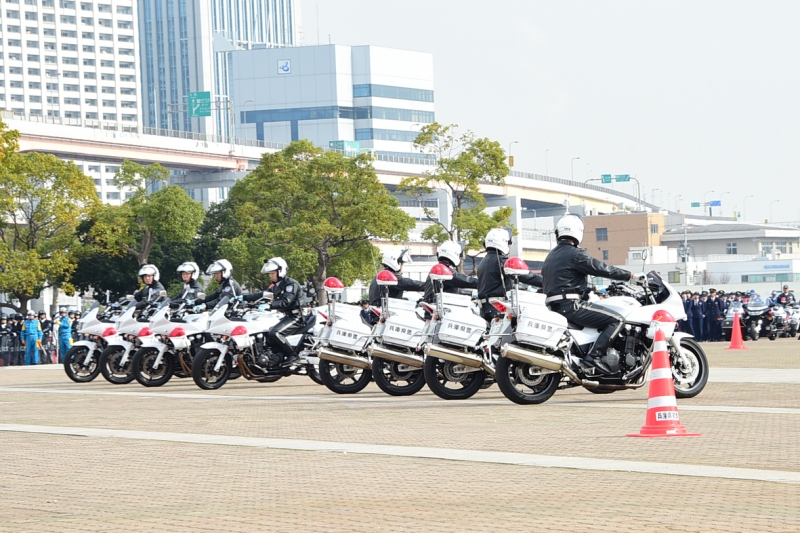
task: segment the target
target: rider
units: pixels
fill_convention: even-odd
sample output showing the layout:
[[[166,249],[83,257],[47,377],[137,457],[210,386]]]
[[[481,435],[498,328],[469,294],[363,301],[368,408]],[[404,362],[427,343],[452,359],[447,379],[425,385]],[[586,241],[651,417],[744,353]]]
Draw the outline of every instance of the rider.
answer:
[[[146,307],[149,301],[157,296],[159,291],[164,290],[164,286],[160,282],[160,273],[157,267],[151,264],[146,264],[141,266],[138,274],[145,286],[141,290],[134,292],[134,298],[137,303],[135,309],[142,309]]]
[[[478,279],[456,271],[456,269],[460,263],[462,251],[461,247],[458,243],[451,241],[446,241],[441,244],[437,252],[438,262],[451,270],[453,274],[453,279],[443,281],[443,289],[445,293],[458,293],[459,289],[474,289],[478,287]],[[430,303],[434,303],[435,293],[434,284],[429,275],[424,284],[424,290],[423,301]]]
[[[382,258],[382,264],[385,269],[391,272],[396,276],[398,283],[388,287],[388,297],[393,298],[402,298],[405,290],[423,292],[426,285],[422,282],[418,281],[402,276],[403,266],[404,263],[411,263],[412,261],[407,249],[398,253],[394,251],[388,251],[383,253]],[[373,306],[380,306],[382,293],[381,287],[377,284],[377,276],[372,281],[369,288],[369,303]]]
[[[171,301],[170,307],[176,308],[182,303],[187,301],[192,302],[198,293],[203,289],[197,280],[200,272],[198,265],[194,262],[183,262],[176,270],[180,273],[181,279],[184,284],[183,288],[179,296]]]
[[[602,372],[607,374],[611,373],[610,367],[601,360],[612,340],[620,331],[624,323],[624,318],[617,313],[582,300],[588,289],[588,275],[623,281],[633,279],[635,275],[629,271],[610,266],[590,256],[586,250],[579,247],[584,231],[584,223],[578,215],[566,214],[557,222],[555,229],[557,245],[545,259],[542,270],[546,300],[550,309],[566,317],[568,321],[602,331],[584,360],[587,365],[596,367]]]
[[[783,291],[777,298],[778,303],[784,306],[792,305],[796,303],[796,300],[793,292],[790,292],[789,285],[783,285]]]
[[[482,306],[481,314],[485,320],[491,320],[500,314],[489,302],[489,298],[505,298],[507,293],[512,287],[512,280],[504,276],[503,267],[507,259],[512,240],[510,230],[503,228],[494,228],[488,232],[484,240],[484,246],[487,251],[485,256],[478,266],[477,270],[478,278],[478,298]],[[537,287],[542,287],[542,276],[538,274],[529,274],[525,276],[520,276],[519,280],[523,283]]]
[[[59,362],[63,362],[65,355],[72,345],[72,326],[70,318],[67,315],[67,310],[64,306],[59,309],[59,318],[55,320],[58,327],[58,346]]]
[[[237,281],[232,278],[232,265],[227,259],[220,259],[211,263],[206,272],[208,275],[213,275],[215,280],[220,284],[219,289],[202,299],[196,299],[195,302],[194,312],[200,312],[207,308],[213,308],[224,297],[234,298],[238,296],[242,295],[242,290]]]
[[[41,347],[42,332],[41,323],[37,320],[35,311],[29,310],[27,313],[27,318],[22,325],[21,334],[22,341],[25,346],[25,365],[39,364],[39,350]]]
[[[264,265],[261,270],[262,274],[268,274],[273,284],[271,288],[273,299],[269,306],[269,310],[276,310],[283,313],[283,318],[266,333],[268,345],[282,355],[282,365],[288,365],[298,358],[286,337],[296,334],[306,326],[301,309],[302,297],[300,284],[295,280],[287,276],[288,266],[285,260],[279,257],[275,257],[265,261]],[[266,355],[262,355],[258,363],[264,366],[269,366],[269,361]]]

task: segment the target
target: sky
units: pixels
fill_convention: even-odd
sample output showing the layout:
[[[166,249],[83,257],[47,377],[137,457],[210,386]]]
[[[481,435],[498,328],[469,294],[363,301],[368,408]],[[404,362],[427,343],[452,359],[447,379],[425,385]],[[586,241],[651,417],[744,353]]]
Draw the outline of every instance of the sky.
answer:
[[[714,1],[426,0],[296,0],[301,3],[304,45],[324,44],[373,45],[433,53],[436,119],[500,142],[515,157],[515,170],[584,181],[605,174],[630,174],[640,180],[642,195],[662,206],[702,215],[690,202],[722,201],[721,214],[730,217],[736,209],[749,221],[800,222],[800,152],[800,1]],[[635,195],[634,185],[614,185]]]

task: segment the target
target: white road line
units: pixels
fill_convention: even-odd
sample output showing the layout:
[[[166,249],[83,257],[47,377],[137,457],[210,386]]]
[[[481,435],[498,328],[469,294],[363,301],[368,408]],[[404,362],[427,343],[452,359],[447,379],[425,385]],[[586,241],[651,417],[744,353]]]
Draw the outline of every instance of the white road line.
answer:
[[[218,435],[118,430],[109,429],[0,424],[0,431],[57,435],[187,443],[319,452],[336,452],[371,455],[513,465],[548,468],[560,468],[597,471],[631,472],[648,474],[770,482],[790,484],[800,484],[800,472],[681,464],[538,455],[534,454],[439,448],[433,448],[303,440],[260,438]]]
[[[343,396],[333,394],[322,396],[281,396],[223,395],[211,393],[171,393],[70,389],[52,389],[17,387],[0,387],[0,393],[11,393],[18,392],[40,394],[51,394],[156,398],[196,399],[201,400],[223,400],[300,402],[334,402],[354,404],[365,403],[381,403],[403,405],[435,404],[444,407],[458,407],[465,408],[495,406],[501,406],[524,410],[505,400],[490,400],[472,399],[461,401],[448,401],[433,399],[387,397]],[[714,412],[755,414],[800,415],[800,408],[759,407],[755,406],[715,406],[687,405],[679,403],[679,410],[703,412]],[[568,402],[550,401],[544,404],[530,407],[527,409],[541,409],[551,407],[586,407],[591,408],[647,410],[646,400],[639,403],[618,403],[595,401],[582,401]]]

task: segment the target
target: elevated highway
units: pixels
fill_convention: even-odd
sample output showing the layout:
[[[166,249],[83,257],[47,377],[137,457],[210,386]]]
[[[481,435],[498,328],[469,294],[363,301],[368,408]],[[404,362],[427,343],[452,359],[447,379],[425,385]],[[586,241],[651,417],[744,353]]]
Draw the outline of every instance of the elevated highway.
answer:
[[[210,135],[162,130],[146,133],[87,127],[80,120],[46,117],[22,117],[4,111],[3,120],[11,128],[19,131],[21,152],[34,151],[51,153],[61,158],[87,161],[116,162],[128,159],[144,164],[157,162],[169,168],[188,171],[187,175],[175,178],[175,183],[189,189],[229,187],[257,166],[263,153],[281,150],[285,144],[241,139],[228,139]],[[583,205],[587,210],[598,213],[609,213],[621,210],[635,210],[643,205],[636,197],[610,189],[552,177],[518,172],[511,172],[503,186],[484,184],[481,191],[490,199],[519,197],[521,210],[554,209],[563,205],[568,196],[570,205]],[[403,177],[421,174],[432,167],[406,158],[378,155],[374,165],[380,180],[393,191]]]

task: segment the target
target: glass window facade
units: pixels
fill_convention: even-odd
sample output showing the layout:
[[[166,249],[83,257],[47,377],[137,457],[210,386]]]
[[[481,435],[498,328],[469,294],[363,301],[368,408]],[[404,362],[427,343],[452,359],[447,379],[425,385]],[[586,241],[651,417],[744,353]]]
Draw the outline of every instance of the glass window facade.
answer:
[[[369,106],[355,108],[356,112],[355,119],[376,119],[393,120],[420,123],[433,123],[435,120],[435,112],[415,110]]]
[[[432,90],[416,89],[402,87],[371,84],[358,84],[353,86],[353,98],[364,97],[379,97],[428,102],[434,102],[434,93]]]
[[[366,140],[381,140],[407,142],[414,142],[420,132],[418,131],[391,130],[371,128],[355,129],[355,141]]]

